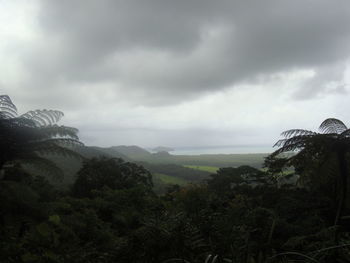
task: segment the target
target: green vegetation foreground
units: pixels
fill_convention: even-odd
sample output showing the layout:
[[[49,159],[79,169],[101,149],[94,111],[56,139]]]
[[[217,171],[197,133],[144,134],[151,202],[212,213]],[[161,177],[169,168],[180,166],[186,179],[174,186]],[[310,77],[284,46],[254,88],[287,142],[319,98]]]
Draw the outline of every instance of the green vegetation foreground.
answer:
[[[0,262],[70,262],[74,263],[99,262],[192,262],[214,263],[225,262],[249,263],[268,262],[349,262],[350,255],[349,208],[347,189],[343,184],[347,184],[349,158],[348,133],[345,125],[338,120],[328,119],[321,126],[321,133],[312,133],[295,130],[284,133],[287,139],[279,142],[280,149],[266,159],[266,171],[247,166],[221,168],[208,179],[202,182],[181,187],[176,185],[168,188],[166,195],[158,196],[153,191],[151,174],[142,166],[116,158],[96,158],[85,161],[69,191],[59,191],[44,178],[24,170],[21,152],[16,149],[17,154],[9,154],[11,148],[1,148],[1,155],[7,158],[2,166],[0,181]],[[15,117],[6,114],[11,107],[8,98],[2,96],[0,137],[2,145],[21,145],[17,132],[27,133],[26,126],[8,125]],[[37,139],[32,142],[25,139],[24,144],[33,156],[40,153],[31,145],[37,145]],[[279,154],[296,149],[296,154],[284,157]],[[291,166],[298,175],[282,172]],[[51,152],[40,152],[42,161]],[[44,127],[36,126],[28,130],[36,132]],[[299,178],[297,185],[293,183],[295,178]],[[44,142],[52,142],[46,136]],[[70,146],[58,144],[62,148]],[[75,148],[67,148],[70,152]]]

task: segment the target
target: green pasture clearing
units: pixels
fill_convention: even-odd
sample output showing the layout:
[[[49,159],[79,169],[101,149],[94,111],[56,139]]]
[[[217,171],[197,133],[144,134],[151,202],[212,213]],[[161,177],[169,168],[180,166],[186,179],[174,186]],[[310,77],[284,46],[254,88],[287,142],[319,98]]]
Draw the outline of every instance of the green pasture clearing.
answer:
[[[188,181],[184,180],[184,179],[159,173],[155,173],[151,175],[155,178],[161,179],[160,180],[164,183],[169,184],[173,184],[184,185],[188,184]]]
[[[198,170],[203,171],[209,172],[212,173],[216,173],[219,169],[219,167],[211,166],[195,165],[182,165],[185,167]]]
[[[170,155],[172,154],[164,155],[156,155],[154,154],[144,158],[143,160],[137,160],[154,164],[172,164],[198,166],[227,167],[237,167],[243,165],[248,165],[257,168],[261,168],[265,158],[269,153],[257,153],[255,154],[214,154],[192,155]]]

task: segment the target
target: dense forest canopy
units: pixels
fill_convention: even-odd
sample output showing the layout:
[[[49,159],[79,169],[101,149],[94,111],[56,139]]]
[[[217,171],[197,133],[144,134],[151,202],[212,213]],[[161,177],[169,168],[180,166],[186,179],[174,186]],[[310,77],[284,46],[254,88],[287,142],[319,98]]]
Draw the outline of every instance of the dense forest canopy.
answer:
[[[83,149],[75,128],[55,124],[63,115],[60,111],[37,110],[21,115],[17,115],[17,109],[8,96],[2,95],[0,99],[1,106],[0,121],[1,164],[0,191],[0,262],[7,262],[177,262],[237,262],[242,263],[261,262],[349,262],[350,254],[349,185],[349,129],[338,119],[327,119],[320,125],[320,133],[298,129],[287,131],[281,134],[286,138],[277,142],[278,149],[266,158],[263,169],[247,166],[218,168],[215,173],[197,171],[189,172],[192,168],[176,164],[138,163],[111,157],[112,149],[105,151],[94,148]],[[60,162],[70,161],[72,156],[83,161],[68,187],[62,189],[53,181],[48,181],[51,173],[61,169],[49,157],[53,154],[65,156]],[[167,173],[175,177],[182,174],[182,179],[197,178],[183,185],[169,184],[161,194],[155,194],[153,175],[147,169],[159,173]],[[25,167],[30,161],[39,166],[46,165],[44,177]],[[100,152],[100,157],[93,155]]]

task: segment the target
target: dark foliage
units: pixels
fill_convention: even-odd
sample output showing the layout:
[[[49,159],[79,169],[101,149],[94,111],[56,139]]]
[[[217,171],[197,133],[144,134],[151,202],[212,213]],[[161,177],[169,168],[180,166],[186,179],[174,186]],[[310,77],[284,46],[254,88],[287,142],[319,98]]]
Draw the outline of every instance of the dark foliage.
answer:
[[[334,204],[334,197],[338,201],[344,192],[338,184],[342,177],[342,165],[347,164],[347,136],[343,124],[336,120],[330,119],[321,125],[322,134],[299,130],[293,130],[283,134],[288,138],[280,144],[281,148],[266,160],[267,172],[247,166],[233,168],[223,168],[200,184],[190,184],[184,187],[174,186],[163,196],[153,194],[151,174],[142,166],[118,159],[104,158],[86,160],[69,192],[60,192],[44,178],[25,172],[18,163],[2,170],[0,181],[0,262],[104,263],[115,262],[155,263],[159,262],[226,263],[317,262],[350,262],[350,233],[344,217],[340,224],[334,225],[334,218],[339,210]],[[38,130],[51,130],[52,124],[31,126],[25,125],[27,116],[38,116],[31,113],[18,122],[24,122],[19,125],[15,120],[16,109],[7,96],[1,96],[1,110],[2,136],[8,132],[9,138],[2,137],[1,142],[3,146],[11,145],[18,150],[25,144],[35,145]],[[302,188],[295,185],[278,183],[276,176],[284,175],[286,165],[292,165],[306,182]],[[20,159],[20,151],[13,155],[10,148],[2,148],[2,156],[8,164]],[[299,151],[295,154],[277,158],[277,154],[293,148]],[[331,175],[326,173],[324,161],[331,167],[334,162],[336,169]],[[338,153],[345,149],[344,160]],[[25,134],[23,139],[16,134]],[[333,188],[334,196],[328,190]],[[34,150],[30,153],[39,154]],[[44,141],[51,139],[44,137]]]
[[[152,178],[150,173],[142,167],[133,163],[125,162],[121,159],[113,159],[104,157],[98,158],[100,159],[95,158],[85,162],[82,168],[78,173],[78,176],[73,186],[73,194],[80,197],[87,197],[91,195],[93,190],[100,190],[105,188],[116,189],[128,189],[140,185],[150,188],[152,187]]]
[[[319,128],[321,133],[318,133],[306,130],[298,129],[289,130],[282,133],[285,138],[276,142],[276,146],[281,147],[271,155],[265,164],[269,167],[272,172],[275,168],[289,165],[294,167],[296,172],[300,177],[302,185],[306,186],[315,191],[321,191],[329,197],[333,199],[334,206],[338,205],[334,223],[337,226],[342,216],[350,212],[348,208],[349,165],[350,143],[350,131],[342,121],[333,118],[329,118],[322,122]],[[278,159],[279,154],[296,150],[296,154],[284,159]]]
[[[150,189],[149,180],[144,181],[144,170],[138,166],[131,182],[122,176],[122,171],[128,163],[112,159],[94,159],[78,173],[81,178],[93,178],[94,184],[86,184],[90,191],[78,196],[75,187],[71,193],[59,193],[42,178],[32,177],[18,168],[8,169],[1,183],[0,205],[1,213],[0,262],[161,262],[171,259],[183,259],[189,262],[204,262],[208,255],[217,255],[217,262],[281,262],[282,258],[299,259],[292,255],[277,255],[281,253],[296,251],[325,263],[332,252],[313,254],[316,250],[326,249],[336,244],[333,237],[331,201],[322,195],[303,189],[284,187],[279,188],[262,177],[263,173],[251,167],[243,167],[223,169],[209,180],[207,185],[190,185],[186,187],[172,189],[165,196],[157,197]],[[337,250],[337,257],[342,258],[349,256],[346,246]],[[339,238],[343,244],[350,241],[346,232],[341,232]],[[234,183],[227,188],[227,179]],[[99,175],[93,176],[93,172]]]
[[[56,164],[44,157],[51,154],[80,158],[82,157],[69,147],[83,144],[79,140],[77,134],[78,130],[74,128],[65,126],[58,126],[56,123],[64,116],[62,112],[54,110],[40,110],[30,111],[22,115],[18,115],[16,106],[12,102],[10,98],[6,95],[0,95],[0,170],[7,164],[19,163],[33,165],[57,177],[62,176],[62,171],[58,168]]]
[[[197,170],[174,164],[153,164],[141,162],[143,163],[139,163],[153,173],[160,173],[184,179],[188,181],[197,182],[202,181],[205,179],[209,178],[210,173],[208,172]]]

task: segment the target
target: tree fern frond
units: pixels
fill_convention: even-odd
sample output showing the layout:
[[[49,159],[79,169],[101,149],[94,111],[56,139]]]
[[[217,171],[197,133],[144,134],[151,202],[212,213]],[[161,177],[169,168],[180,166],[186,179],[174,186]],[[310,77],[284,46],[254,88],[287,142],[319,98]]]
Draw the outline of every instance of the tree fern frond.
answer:
[[[13,118],[13,116],[7,112],[1,111],[0,112],[0,119],[8,119]]]
[[[12,123],[12,126],[23,127],[27,127],[36,128],[37,126],[35,122],[36,121],[34,121],[30,119],[18,117],[14,118],[9,121]]]
[[[0,95],[0,106],[4,106],[10,108],[11,108],[11,110],[16,112],[17,114],[17,109],[8,95]]]
[[[53,110],[49,110],[43,109],[45,110],[40,110],[30,111],[20,116],[22,118],[30,119],[34,121],[39,125],[37,126],[42,126],[51,125],[59,121],[64,115],[61,111]]]
[[[50,139],[46,139],[42,141],[41,142],[48,145],[56,145],[66,147],[84,146],[84,144],[78,140],[70,138],[52,138]],[[41,141],[37,142],[40,143],[40,142]]]
[[[289,146],[281,147],[281,148],[275,151],[270,155],[272,156],[276,156],[283,153],[287,152],[291,152],[297,150],[297,147],[293,146],[295,145],[291,145]]]
[[[289,138],[293,136],[308,135],[314,135],[318,133],[312,131],[301,129],[290,129],[292,130],[288,130],[281,133],[281,135],[285,137],[285,138]]]
[[[71,157],[81,159],[85,158],[79,154],[68,147],[84,145],[79,140],[77,134],[78,130],[72,127],[60,126],[54,124],[59,121],[64,114],[60,111],[54,110],[38,110],[30,111],[22,115],[18,116],[16,107],[12,102],[9,96],[5,95],[0,95],[0,147],[1,155],[0,170],[6,162],[15,162],[21,159],[21,163],[31,164],[46,169],[50,174],[63,175],[55,164],[43,156],[53,154]]]
[[[347,130],[348,129],[346,125],[341,121],[337,119],[333,118],[329,118],[322,122],[319,128],[323,133],[334,133],[339,134]]]
[[[48,144],[50,143],[44,142],[41,146],[37,145],[35,146],[33,150],[42,156],[47,155],[59,155],[59,156],[75,158],[81,160],[85,159],[83,156],[76,152],[71,149],[61,146],[58,145],[54,143]]]
[[[280,147],[284,145],[285,141],[289,140],[287,139],[281,139],[277,141],[273,146],[274,147]]]
[[[11,118],[15,118],[17,115],[17,111],[10,107],[6,105],[1,105],[0,103],[0,111],[5,117],[6,115],[9,116]]]
[[[275,151],[270,155],[275,156],[276,156],[282,153],[296,151],[304,149],[307,145],[308,141],[307,139],[311,140],[312,138],[313,137],[305,136],[299,136],[295,137],[291,137],[293,138],[279,140],[275,145],[276,146],[281,147]]]
[[[9,110],[5,107],[1,107],[0,116],[1,119],[7,119],[14,118],[16,117],[16,113],[15,115],[12,111]]]
[[[43,118],[37,116],[39,115],[37,111],[30,111],[26,113],[20,116],[18,116],[22,119],[27,119],[32,120],[35,124],[35,125],[40,127],[41,126],[45,126],[46,122],[47,121]]]
[[[64,126],[59,126],[55,124],[53,125],[51,125],[43,127],[40,130],[46,137],[50,138],[58,136],[61,137],[69,137],[74,139],[77,140],[79,139],[77,135],[78,131],[78,129],[72,127]]]
[[[277,142],[274,146],[285,148],[285,147],[292,148],[294,147],[295,151],[297,149],[303,148],[306,144],[308,140],[313,138],[315,136],[309,135],[298,135],[300,136],[296,136],[286,139],[282,139]]]
[[[308,187],[327,192],[328,197],[338,204],[334,225],[338,225],[339,219],[344,211],[344,207],[346,207],[346,194],[348,191],[348,185],[347,180],[349,175],[348,168],[348,156],[350,152],[350,131],[342,121],[334,118],[329,118],[322,122],[319,128],[321,133],[316,133],[298,129],[287,131],[281,134],[287,138],[278,141],[275,146],[281,147],[271,154],[271,159],[284,152],[299,150],[297,154],[288,159],[288,164],[294,166],[296,173],[300,176],[298,182]]]

